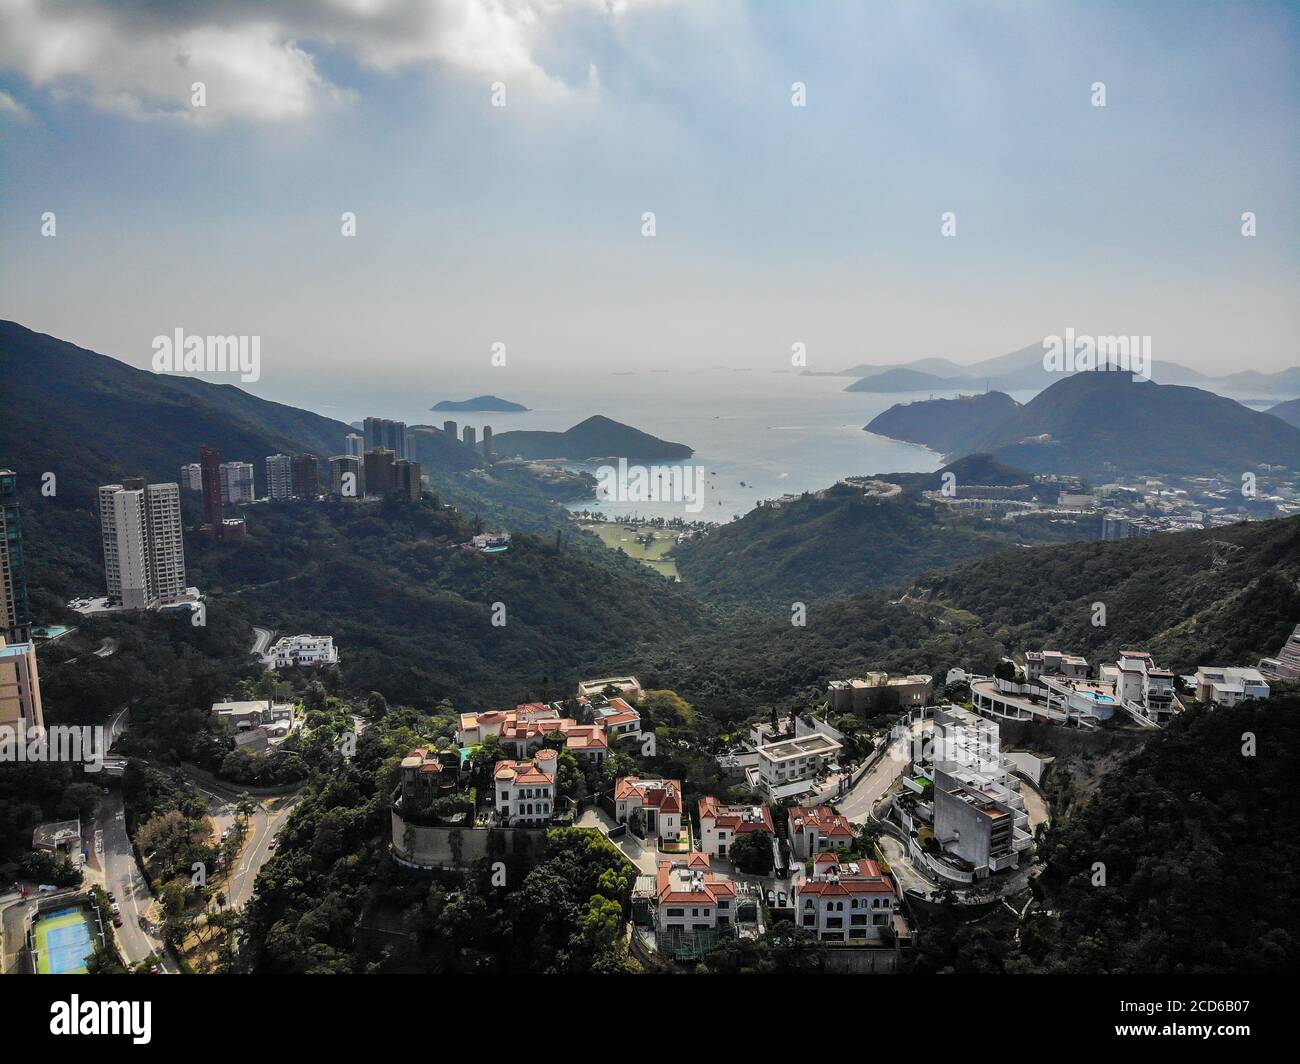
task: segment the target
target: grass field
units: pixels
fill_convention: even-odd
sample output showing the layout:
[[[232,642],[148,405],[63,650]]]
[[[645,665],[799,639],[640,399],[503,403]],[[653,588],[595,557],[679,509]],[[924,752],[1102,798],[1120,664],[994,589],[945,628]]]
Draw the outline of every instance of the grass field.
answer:
[[[32,927],[37,959],[37,974],[87,974],[86,962],[94,950],[89,914],[83,907],[70,907],[41,915]]]
[[[664,557],[674,544],[675,536],[671,531],[643,528],[638,528],[614,522],[583,523],[582,527],[596,534],[609,547],[619,550],[638,561],[675,580],[679,579],[675,563],[672,559]],[[648,532],[656,537],[648,547],[636,542],[636,536]]]

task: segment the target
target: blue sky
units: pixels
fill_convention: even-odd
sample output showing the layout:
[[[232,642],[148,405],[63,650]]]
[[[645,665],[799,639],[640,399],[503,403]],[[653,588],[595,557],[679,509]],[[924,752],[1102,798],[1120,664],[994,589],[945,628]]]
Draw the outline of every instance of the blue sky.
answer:
[[[1300,266],[1297,206],[1300,13],[1294,4],[733,3],[575,0],[334,0],[313,4],[0,1],[0,315],[146,366],[152,337],[173,331],[258,334],[274,381],[301,372],[343,388],[363,375],[483,364],[493,340],[505,340],[515,362],[540,371],[627,366],[787,366],[791,342],[806,342],[814,369],[933,356],[972,362],[1065,331],[1152,335],[1154,356],[1217,372],[1296,365]],[[357,213],[357,237],[340,236],[341,212]],[[206,83],[208,107],[189,105],[193,81]],[[57,237],[40,236],[43,211],[57,213]],[[1258,236],[1242,237],[1240,214],[1257,213]],[[807,84],[807,107],[790,106],[792,82]],[[940,236],[942,212],[957,213],[957,236]],[[656,212],[657,236],[641,236],[642,212]],[[491,84],[505,83],[507,107],[491,107]],[[1095,81],[1105,82],[1107,107],[1090,105]]]

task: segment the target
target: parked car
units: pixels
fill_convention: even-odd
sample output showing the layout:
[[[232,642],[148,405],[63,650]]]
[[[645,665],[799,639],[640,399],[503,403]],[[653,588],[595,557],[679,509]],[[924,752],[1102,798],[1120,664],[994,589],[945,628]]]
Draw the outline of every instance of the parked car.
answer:
[[[107,891],[106,895],[111,904],[117,901],[114,891]]]
[[[114,914],[119,914],[121,910],[119,905],[114,901],[111,905],[111,912]]]
[[[57,891],[58,889],[55,885],[49,884],[42,884],[37,886],[37,894],[51,894]]]
[[[787,903],[788,899],[785,891],[780,891],[778,895],[778,907],[783,908],[787,907]]]
[[[112,914],[112,921],[115,927],[121,928],[123,924],[123,918],[119,911]]]
[[[766,893],[766,900],[769,907],[774,907],[776,904],[776,892],[771,888],[769,888]]]
[[[277,840],[273,837],[268,844],[268,849],[276,849],[278,844]]]

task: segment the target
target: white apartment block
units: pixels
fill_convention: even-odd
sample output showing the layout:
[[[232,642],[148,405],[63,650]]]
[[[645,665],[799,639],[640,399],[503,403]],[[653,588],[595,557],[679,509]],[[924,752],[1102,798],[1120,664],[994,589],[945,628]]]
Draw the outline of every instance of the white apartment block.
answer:
[[[254,478],[254,467],[250,462],[223,462],[219,468],[223,501],[228,504],[252,503],[255,499]]]
[[[273,660],[273,667],[278,668],[294,666],[319,666],[337,664],[339,657],[331,636],[315,636],[307,634],[282,637],[267,651]]]
[[[494,799],[498,822],[504,826],[534,826],[549,823],[554,814],[556,797],[556,772],[558,765],[558,751],[544,748],[528,761],[502,760],[497,762],[494,768]]]
[[[1235,705],[1243,701],[1267,699],[1270,695],[1270,685],[1258,669],[1229,667],[1224,668],[1202,667],[1195,672],[1197,701],[1208,703],[1212,702],[1227,706]]]
[[[265,461],[267,484],[267,496],[272,500],[287,500],[293,497],[292,482],[292,457],[284,454],[277,454],[266,457]]]
[[[126,609],[144,609],[184,600],[186,588],[179,485],[175,483],[146,484],[141,480],[132,480],[122,484],[103,485],[99,489],[101,535],[105,564],[107,595]]]
[[[635,676],[616,676],[581,681],[578,685],[577,697],[598,700],[602,700],[607,688],[614,687],[618,695],[636,701],[643,695],[642,687]]]
[[[756,770],[758,786],[775,800],[811,789],[810,786],[796,786],[813,780],[835,761],[842,748],[840,743],[820,732],[759,745],[756,749],[758,760]]]
[[[202,471],[200,463],[195,462],[181,466],[180,486],[187,490],[202,491]]]

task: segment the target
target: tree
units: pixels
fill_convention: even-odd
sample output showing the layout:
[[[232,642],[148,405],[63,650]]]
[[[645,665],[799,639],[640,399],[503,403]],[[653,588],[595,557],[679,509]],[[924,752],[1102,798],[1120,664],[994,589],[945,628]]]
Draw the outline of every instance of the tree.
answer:
[[[756,875],[770,875],[773,867],[772,835],[765,830],[760,830],[738,835],[732,844],[730,851],[730,856],[737,869],[745,874]]]

